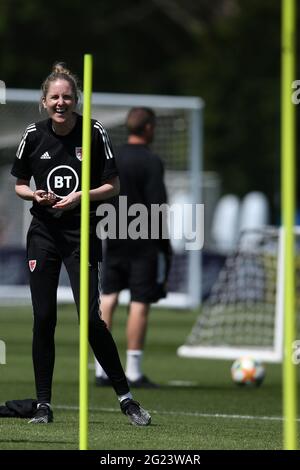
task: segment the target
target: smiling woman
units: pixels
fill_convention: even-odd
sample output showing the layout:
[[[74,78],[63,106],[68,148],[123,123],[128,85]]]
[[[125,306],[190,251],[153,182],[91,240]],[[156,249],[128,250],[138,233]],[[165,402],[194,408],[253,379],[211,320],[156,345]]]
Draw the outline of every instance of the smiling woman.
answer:
[[[41,103],[45,110],[46,109],[49,116],[52,120],[52,125],[53,131],[59,135],[66,135],[75,127],[77,114],[76,116],[75,110],[78,102],[80,92],[79,90],[77,78],[67,69],[64,63],[58,63],[54,65],[52,74],[49,75],[42,85],[42,94]]]
[[[28,126],[21,140],[11,173],[18,179],[15,186],[17,196],[33,202],[31,210],[33,217],[27,238],[27,259],[33,308],[34,323],[33,330],[33,360],[38,406],[36,414],[30,423],[50,423],[53,419],[51,404],[52,380],[55,358],[54,336],[57,316],[57,290],[60,271],[63,262],[67,270],[79,314],[80,230],[81,175],[82,157],[82,116],[75,112],[79,92],[76,78],[61,64],[57,64],[42,85],[41,105],[47,110],[48,118]],[[96,357],[106,372],[118,397],[122,412],[127,415],[133,424],[146,425],[150,423],[150,415],[133,401],[114,341],[99,313],[99,279],[101,255],[101,242],[96,235],[96,202],[117,194],[119,190],[118,174],[109,137],[106,131],[100,122],[91,119],[91,141],[90,222],[90,248],[89,271],[90,280],[89,311],[89,341]],[[33,192],[29,184],[33,176],[37,190]]]

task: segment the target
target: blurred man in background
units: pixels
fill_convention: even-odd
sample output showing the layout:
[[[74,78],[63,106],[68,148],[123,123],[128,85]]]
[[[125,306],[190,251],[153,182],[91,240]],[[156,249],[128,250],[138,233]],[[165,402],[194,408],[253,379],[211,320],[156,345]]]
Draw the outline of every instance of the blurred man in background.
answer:
[[[149,145],[153,140],[155,127],[155,115],[153,110],[149,108],[140,107],[129,110],[126,122],[128,133],[127,143],[120,148],[116,155],[116,162],[120,179],[120,196],[126,196],[128,209],[134,204],[143,204],[147,209],[149,220],[147,227],[140,227],[141,232],[146,233],[146,238],[131,239],[127,232],[127,239],[108,239],[103,268],[103,288],[101,300],[101,306],[102,318],[111,330],[113,315],[118,302],[119,292],[124,289],[130,289],[130,302],[128,311],[127,330],[127,355],[125,372],[130,386],[142,388],[153,388],[158,387],[142,372],[142,361],[145,342],[150,304],[166,296],[166,284],[171,255],[169,239],[165,239],[161,236],[157,239],[151,239],[151,221],[150,216],[152,204],[165,204],[167,200],[165,184],[163,179],[164,171],[161,159],[150,150]],[[96,360],[96,384],[100,386],[109,385],[110,381],[101,367]],[[117,223],[119,221],[120,199],[118,198],[115,203]],[[133,217],[128,216],[127,223],[128,228]]]

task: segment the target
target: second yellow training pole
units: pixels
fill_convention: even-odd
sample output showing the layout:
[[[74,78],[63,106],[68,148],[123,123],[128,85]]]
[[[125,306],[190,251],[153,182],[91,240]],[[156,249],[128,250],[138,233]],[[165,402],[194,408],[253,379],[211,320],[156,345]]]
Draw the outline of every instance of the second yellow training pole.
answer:
[[[295,216],[295,194],[296,155],[295,146],[296,142],[295,123],[295,106],[292,102],[292,83],[295,79],[295,72],[296,44],[295,38],[296,32],[296,0],[282,0],[282,75],[281,84],[282,88],[281,101],[281,148],[282,186],[281,190],[282,196],[282,216],[284,231],[284,347],[283,370],[283,404],[284,424],[283,429],[285,450],[295,450],[297,446],[297,391],[296,368],[292,361],[293,353],[293,343],[296,338],[296,318],[295,287],[295,262],[294,258],[295,250],[294,230]]]
[[[88,327],[89,305],[89,250],[90,202],[89,198],[90,184],[90,165],[91,143],[91,106],[92,84],[92,56],[89,54],[84,54],[84,61],[83,98],[83,125],[82,148],[82,162],[81,185],[82,194],[81,203],[81,229],[80,252],[80,359],[79,382],[79,450],[88,450]]]

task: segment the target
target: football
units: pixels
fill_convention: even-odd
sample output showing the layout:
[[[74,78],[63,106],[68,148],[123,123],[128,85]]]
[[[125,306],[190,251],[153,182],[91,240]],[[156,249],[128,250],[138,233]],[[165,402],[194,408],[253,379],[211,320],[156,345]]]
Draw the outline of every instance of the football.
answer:
[[[231,376],[234,383],[241,386],[257,386],[261,385],[265,377],[265,368],[263,364],[259,360],[248,357],[241,357],[233,362],[231,369]]]

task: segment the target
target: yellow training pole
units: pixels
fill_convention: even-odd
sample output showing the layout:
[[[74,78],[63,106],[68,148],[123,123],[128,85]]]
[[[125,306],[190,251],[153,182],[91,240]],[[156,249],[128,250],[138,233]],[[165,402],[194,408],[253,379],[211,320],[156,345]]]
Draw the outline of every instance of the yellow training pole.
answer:
[[[281,145],[282,191],[282,215],[284,230],[284,345],[283,372],[283,403],[284,423],[283,427],[284,449],[289,450],[295,450],[297,446],[297,425],[296,421],[297,409],[297,393],[296,366],[292,363],[293,349],[293,342],[295,341],[296,329],[295,277],[294,244],[295,200],[295,175],[296,171],[295,158],[295,106],[292,102],[292,83],[295,79],[295,63],[296,51],[295,42],[296,29],[295,25],[296,13],[296,0],[282,0],[282,44],[281,115]]]
[[[82,153],[82,167],[81,184],[82,188],[81,209],[81,229],[80,252],[80,362],[79,381],[80,385],[79,389],[79,404],[80,408],[79,415],[79,450],[87,450],[88,446],[88,327],[89,305],[89,230],[90,220],[89,211],[90,203],[89,199],[90,183],[90,164],[91,142],[91,105],[92,83],[92,56],[88,54],[84,54],[84,77],[83,82],[84,86],[83,93],[83,130]]]

